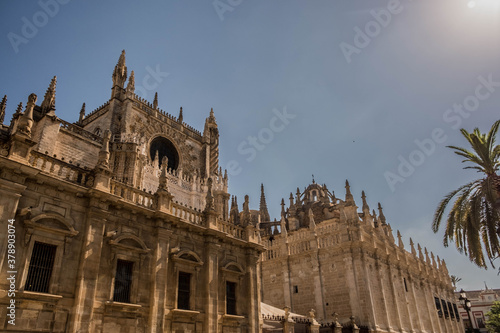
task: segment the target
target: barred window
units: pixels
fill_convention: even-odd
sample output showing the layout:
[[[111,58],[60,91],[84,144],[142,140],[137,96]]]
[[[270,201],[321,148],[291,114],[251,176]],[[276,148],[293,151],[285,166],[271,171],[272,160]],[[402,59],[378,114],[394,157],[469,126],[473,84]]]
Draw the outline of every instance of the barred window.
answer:
[[[236,283],[227,281],[226,284],[226,312],[227,314],[236,315]]]
[[[444,312],[445,318],[448,318],[449,316],[449,314],[447,306],[446,301],[445,301],[441,299],[442,307]]]
[[[36,292],[49,293],[50,281],[53,269],[57,246],[55,245],[47,244],[39,242],[35,242],[33,248],[26,281],[25,288],[26,291],[32,291]]]
[[[454,302],[453,304],[453,307],[455,315],[455,316],[458,322],[460,319],[460,318],[457,306]]]
[[[114,290],[113,301],[117,302],[130,303],[130,296],[131,292],[132,280],[133,262],[122,260],[117,260],[115,280]]]
[[[450,316],[453,320],[455,317],[453,309],[451,302],[447,301],[449,302],[447,302],[450,315]]]
[[[439,299],[440,298],[434,297],[435,301],[435,305],[438,312],[439,317],[442,317],[443,315],[443,313],[441,307],[441,303]]]
[[[190,287],[191,283],[191,273],[179,272],[178,283],[178,293],[177,308],[179,309],[190,310],[190,296],[191,292]]]

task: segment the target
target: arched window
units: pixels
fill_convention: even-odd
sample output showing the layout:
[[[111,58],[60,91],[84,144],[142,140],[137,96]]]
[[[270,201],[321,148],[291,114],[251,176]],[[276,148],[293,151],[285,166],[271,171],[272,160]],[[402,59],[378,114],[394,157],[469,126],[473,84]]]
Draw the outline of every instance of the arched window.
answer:
[[[150,154],[151,160],[155,159],[158,151],[158,161],[154,161],[161,167],[161,161],[165,155],[168,159],[168,168],[175,170],[178,168],[179,162],[179,155],[173,143],[169,140],[163,137],[157,137],[151,142],[150,149]]]

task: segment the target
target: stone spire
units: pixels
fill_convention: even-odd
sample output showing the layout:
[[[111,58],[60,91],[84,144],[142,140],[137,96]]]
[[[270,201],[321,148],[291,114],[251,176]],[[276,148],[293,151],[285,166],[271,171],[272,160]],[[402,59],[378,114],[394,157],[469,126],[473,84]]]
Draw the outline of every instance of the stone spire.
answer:
[[[113,90],[115,90],[116,86],[122,89],[124,88],[124,85],[127,78],[127,68],[125,62],[125,50],[122,50],[122,52],[120,56],[117,64],[114,69],[112,77],[113,81]],[[115,91],[112,93],[118,93],[118,91]]]
[[[431,260],[433,267],[437,268],[437,264],[435,258],[435,257],[432,251],[431,250],[430,257],[431,255]]]
[[[157,109],[158,105],[158,94],[156,91],[155,94],[153,102],[153,109]]]
[[[291,209],[294,204],[294,199],[293,194],[294,193],[290,192],[289,202],[289,206]]]
[[[232,196],[230,212],[230,221],[234,224],[238,224],[239,222],[239,211],[238,207],[237,200],[236,196]]]
[[[375,210],[373,208],[372,213],[374,227],[378,227],[378,221]]]
[[[41,105],[42,114],[44,115],[46,114],[55,115],[55,106],[56,88],[57,78],[55,75],[52,79],[50,84],[44,96],[44,99]]]
[[[367,211],[369,215],[369,213],[370,209],[367,203],[366,198],[365,192],[363,189],[362,194],[362,201],[363,205],[362,206],[362,210],[363,212]]]
[[[0,124],[3,124],[5,116],[6,105],[7,99],[7,95],[4,95],[4,96],[1,102],[0,103]]]
[[[266,201],[263,184],[261,184],[261,192],[259,210],[259,214],[261,218],[261,220],[265,222],[269,222],[270,220],[270,215],[269,215]]]
[[[428,263],[430,263],[429,253],[426,247],[424,247],[424,251],[427,264]]]
[[[208,121],[212,123],[216,123],[216,120],[214,114],[213,108],[211,108],[210,114],[208,120]]]
[[[183,109],[181,106],[180,109],[178,119],[178,121],[181,125],[183,122]]]
[[[399,230],[397,230],[398,246],[403,249],[404,249],[404,245],[403,243],[401,234]]]
[[[20,117],[22,114],[22,110],[23,106],[22,102],[20,102],[17,107],[16,111],[15,112],[12,116],[9,128],[10,133],[12,133],[16,131],[17,121]]]
[[[346,180],[346,186],[345,184],[346,194],[345,199],[346,205],[351,206],[349,205],[354,205],[354,200],[350,190],[350,186],[348,180]]]
[[[415,256],[417,255],[416,251],[414,247],[414,243],[411,237],[410,240],[411,253]]]
[[[378,203],[379,217],[380,220],[382,225],[386,225],[386,219],[383,213],[382,207],[380,203]]]
[[[417,243],[417,246],[419,257],[421,260],[424,260],[423,253],[422,254],[422,249],[419,243]]]
[[[285,209],[285,203],[284,198],[282,198],[281,203],[281,215],[285,215],[286,214]]]
[[[79,116],[78,124],[82,125],[85,115],[85,111],[86,105],[87,104],[83,103],[80,111]]]
[[[203,140],[206,147],[209,158],[205,166],[205,175],[212,175],[216,174],[219,167],[219,132],[217,124],[215,118],[214,113],[212,107],[209,117],[207,117],[205,121],[205,125],[203,133]]]
[[[130,75],[126,89],[127,93],[133,94],[134,92],[135,94],[135,75],[133,70],[132,70]]]

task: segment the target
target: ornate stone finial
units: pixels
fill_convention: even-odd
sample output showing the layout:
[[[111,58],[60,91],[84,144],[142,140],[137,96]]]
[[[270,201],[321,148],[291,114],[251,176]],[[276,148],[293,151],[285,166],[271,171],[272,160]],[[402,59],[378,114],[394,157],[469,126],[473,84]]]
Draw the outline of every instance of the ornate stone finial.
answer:
[[[161,190],[168,190],[168,187],[167,180],[168,182],[167,173],[168,160],[167,156],[165,156],[162,158],[161,165],[161,171],[159,179],[159,185],[158,189]]]
[[[183,122],[183,109],[181,105],[178,118],[178,121],[181,125]]]
[[[261,192],[259,210],[259,215],[263,221],[267,222],[271,220],[268,211],[265,195],[264,191],[264,187],[262,183],[261,184]]]
[[[281,215],[284,215],[285,213],[285,203],[284,198],[282,198],[281,202],[280,206],[281,204]]]
[[[224,169],[224,179],[227,180],[228,178],[228,176],[227,169]]]
[[[432,251],[430,253],[432,265],[433,267],[437,268],[437,264],[435,258],[435,257]]]
[[[153,102],[153,109],[157,109],[158,105],[158,94],[156,91],[155,94]]]
[[[426,259],[426,262],[429,263],[431,262],[429,257],[429,253],[426,247],[424,247],[424,251]]]
[[[290,191],[289,204],[290,209],[294,204],[294,199],[292,191],[291,193]]]
[[[17,130],[20,132],[29,136],[31,136],[31,131],[33,123],[33,110],[37,100],[37,95],[32,93],[28,96],[28,101],[25,112],[20,116]]]
[[[348,180],[346,180],[346,186],[345,184],[346,193],[345,200],[346,204],[350,206],[350,205],[354,204],[354,200],[350,190],[350,186]]]
[[[22,109],[23,107],[22,102],[20,102],[17,107],[16,111],[15,112],[12,116],[9,128],[10,131],[13,132],[16,125],[16,121],[21,117],[22,113]]]
[[[314,215],[312,209],[310,208],[308,212],[309,224],[309,226],[310,230],[314,231],[316,227],[316,225],[314,219]]]
[[[82,124],[85,116],[85,111],[86,105],[87,104],[83,103],[80,111],[79,116],[78,124]]]
[[[314,174],[312,174],[312,184],[315,184]]]
[[[3,124],[5,116],[6,105],[7,99],[7,95],[4,95],[4,96],[1,102],[0,103],[0,124]]]
[[[124,85],[127,77],[127,68],[125,62],[125,50],[122,50],[122,52],[120,56],[117,64],[115,67],[112,78],[113,78],[113,86],[117,86],[124,89]]]
[[[109,144],[111,136],[111,132],[108,130],[106,130],[103,135],[103,144],[101,149],[99,153],[98,161],[97,165],[105,168],[109,168],[109,159],[110,153],[109,148]]]
[[[383,213],[382,207],[380,203],[378,203],[379,217],[380,220],[382,225],[386,225],[386,219]]]
[[[210,114],[208,120],[209,118],[209,122],[216,123],[216,117],[215,119],[213,108],[211,108]]]
[[[422,260],[424,259],[422,251],[422,249],[419,243],[417,243],[417,247],[420,260],[421,259]]]
[[[55,106],[56,88],[57,78],[55,75],[52,79],[50,84],[45,94],[44,99],[41,105],[42,114],[44,115],[50,113],[50,115],[55,115]]]
[[[367,203],[366,198],[365,192],[363,189],[362,194],[362,204],[363,202],[362,208],[363,212],[367,211],[369,215],[369,213],[370,209]]]
[[[358,327],[355,322],[355,316],[351,316],[350,318],[353,331],[354,330],[358,329]]]
[[[127,93],[133,94],[134,92],[135,94],[135,75],[133,70],[132,70],[130,75],[126,89]]]
[[[411,253],[416,256],[416,252],[414,247],[414,243],[411,237],[410,236],[410,241]]]
[[[372,215],[373,219],[374,227],[378,227],[378,221],[376,213],[374,209],[372,211]]]
[[[403,243],[401,234],[399,230],[397,230],[398,246],[403,249],[404,249],[404,245]]]

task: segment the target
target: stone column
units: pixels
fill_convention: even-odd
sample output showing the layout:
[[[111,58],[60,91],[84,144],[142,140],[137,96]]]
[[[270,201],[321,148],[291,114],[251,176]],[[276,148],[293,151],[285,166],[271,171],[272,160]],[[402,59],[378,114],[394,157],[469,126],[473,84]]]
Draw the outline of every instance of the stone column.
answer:
[[[260,294],[258,286],[257,266],[257,262],[259,257],[257,253],[253,250],[247,250],[247,274],[248,284],[249,288],[247,296],[249,301],[248,307],[249,307],[248,315],[249,325],[249,332],[254,333],[259,333],[260,309]]]
[[[170,239],[173,231],[166,229],[163,221],[159,220],[156,223],[157,241],[154,250],[151,268],[151,285],[150,308],[150,312],[149,325],[151,333],[163,332],[164,328],[164,313],[166,304],[167,292],[167,283],[168,263],[170,247]]]
[[[70,317],[70,327],[69,332],[74,333],[84,333],[91,332],[92,319],[93,315],[95,295],[96,293],[104,236],[105,218],[109,213],[107,205],[96,199],[90,199],[90,210],[87,216],[85,231],[78,271],[74,305]]]
[[[206,297],[205,310],[205,332],[216,333],[218,332],[218,282],[219,284],[218,273],[219,266],[218,259],[218,252],[221,246],[211,241],[207,240],[205,244],[206,258],[204,266],[205,266],[205,270],[206,288],[205,293]]]

